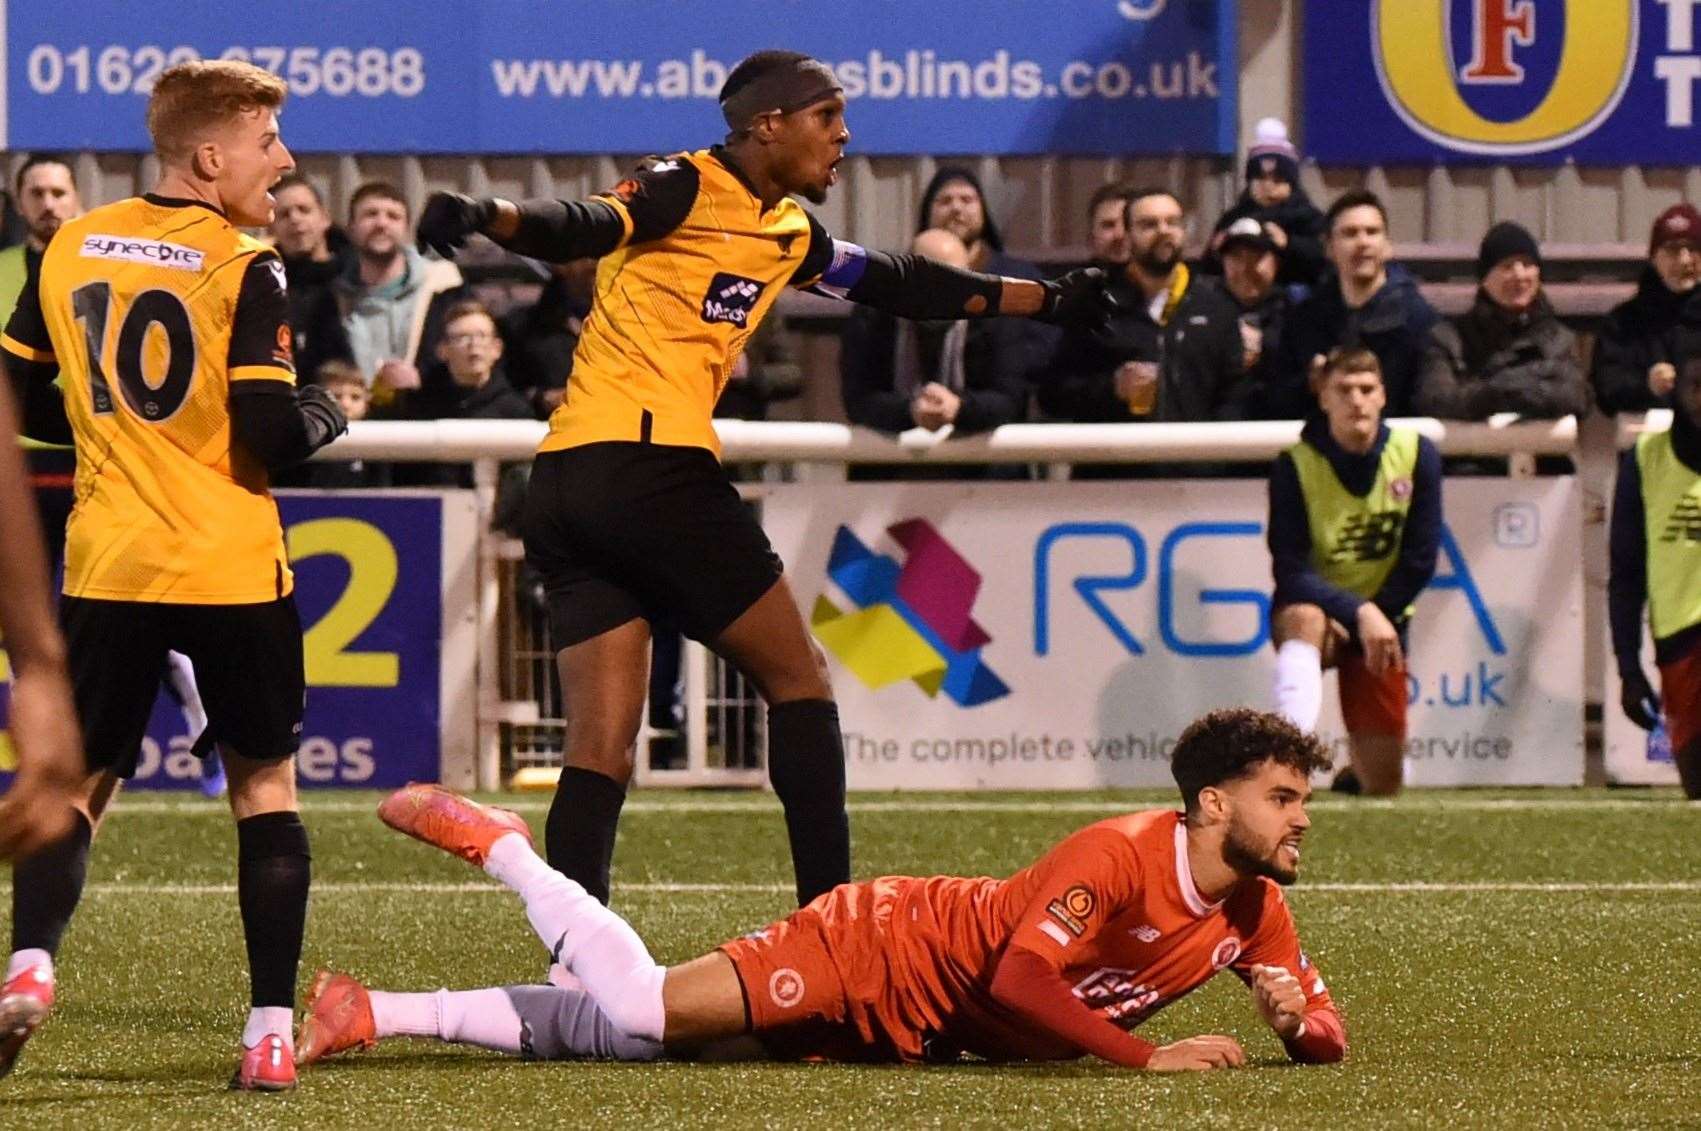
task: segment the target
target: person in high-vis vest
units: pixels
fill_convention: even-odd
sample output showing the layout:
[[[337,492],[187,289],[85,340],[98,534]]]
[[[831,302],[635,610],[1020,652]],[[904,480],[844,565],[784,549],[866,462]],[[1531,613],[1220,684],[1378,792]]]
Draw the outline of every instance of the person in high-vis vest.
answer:
[[[1621,705],[1626,715],[1640,727],[1652,731],[1661,721],[1662,709],[1680,779],[1687,798],[1701,800],[1701,359],[1690,359],[1681,369],[1673,394],[1673,423],[1670,431],[1645,433],[1621,459],[1612,514],[1610,538],[1609,616],[1613,647],[1622,684]],[[1647,610],[1660,677],[1660,695],[1656,695],[1640,664],[1643,607]]]
[[[1386,397],[1377,356],[1363,348],[1340,348],[1325,357],[1312,379],[1320,410],[1305,422],[1300,441],[1278,456],[1270,475],[1268,537],[1275,584],[1271,615],[1272,641],[1276,648],[1275,709],[1305,731],[1314,730],[1322,704],[1322,671],[1336,667],[1351,764],[1335,781],[1342,792],[1387,795],[1401,787],[1407,720],[1406,634],[1414,600],[1434,574],[1442,520],[1441,461],[1435,446],[1411,429],[1389,427],[1381,420]]]

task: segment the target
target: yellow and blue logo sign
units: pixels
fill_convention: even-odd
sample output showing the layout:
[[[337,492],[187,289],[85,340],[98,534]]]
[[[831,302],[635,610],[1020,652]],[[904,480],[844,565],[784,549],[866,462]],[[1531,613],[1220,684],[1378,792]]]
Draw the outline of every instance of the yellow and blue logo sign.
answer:
[[[1306,147],[1319,161],[1353,163],[1437,160],[1460,156],[1507,160],[1680,164],[1695,161],[1701,150],[1693,129],[1696,88],[1701,79],[1701,5],[1650,0],[1368,0],[1362,5],[1329,6],[1328,18],[1307,19],[1306,50]]]

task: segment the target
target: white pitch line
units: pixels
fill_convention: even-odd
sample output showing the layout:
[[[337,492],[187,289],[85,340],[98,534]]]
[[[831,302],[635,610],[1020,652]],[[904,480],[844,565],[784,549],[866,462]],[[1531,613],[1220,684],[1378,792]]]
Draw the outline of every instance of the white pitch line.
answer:
[[[1313,811],[1340,812],[1367,811],[1419,813],[1474,812],[1640,811],[1697,808],[1701,805],[1673,797],[1583,799],[1579,798],[1507,798],[1315,799],[1307,807]],[[918,799],[882,801],[849,801],[847,808],[854,813],[1100,813],[1113,814],[1167,806],[1164,801],[1064,800],[996,801]],[[622,809],[623,814],[780,814],[778,800],[766,798],[728,801],[629,801]],[[112,813],[116,814],[226,817],[228,811],[223,805],[119,798]],[[305,814],[376,813],[376,802],[335,800],[321,801],[307,797],[301,806]],[[521,813],[546,813],[551,802],[518,797],[494,803]]]
[[[1328,882],[1300,883],[1293,889],[1296,894],[1463,894],[1486,893],[1701,893],[1701,880],[1686,881],[1614,882],[1588,881]],[[475,882],[462,883],[334,881],[313,884],[314,895],[370,894],[467,895],[508,894],[508,889],[494,884]],[[723,883],[615,882],[616,893],[661,894],[790,894],[795,890],[790,883]],[[110,882],[89,884],[84,892],[94,895],[185,896],[235,895],[235,884],[163,884]],[[9,885],[0,885],[0,892],[9,891]]]

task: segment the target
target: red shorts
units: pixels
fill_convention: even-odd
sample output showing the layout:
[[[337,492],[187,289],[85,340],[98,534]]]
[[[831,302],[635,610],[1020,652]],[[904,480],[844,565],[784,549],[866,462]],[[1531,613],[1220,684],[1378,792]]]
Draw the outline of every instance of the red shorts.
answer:
[[[719,947],[731,959],[741,981],[753,1031],[777,1057],[850,1061],[920,1061],[927,1034],[905,1019],[903,973],[893,967],[896,950],[890,932],[893,914],[908,881],[900,876],[840,886],[820,896],[788,918]]]
[[[1378,678],[1369,671],[1362,651],[1355,647],[1341,650],[1337,664],[1341,710],[1347,734],[1397,738],[1403,742],[1407,733],[1407,676],[1404,667],[1391,670]]]
[[[1661,699],[1674,755],[1685,750],[1701,736],[1701,644],[1671,662],[1659,665]]]

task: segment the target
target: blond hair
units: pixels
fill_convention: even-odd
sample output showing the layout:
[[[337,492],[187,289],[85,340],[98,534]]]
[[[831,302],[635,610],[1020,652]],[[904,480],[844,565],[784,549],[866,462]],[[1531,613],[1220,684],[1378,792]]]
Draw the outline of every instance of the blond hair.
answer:
[[[277,110],[287,95],[287,85],[281,78],[253,64],[236,60],[201,60],[173,66],[161,73],[154,84],[147,110],[147,126],[157,154],[164,160],[184,160],[207,135],[238,116],[258,110]]]

